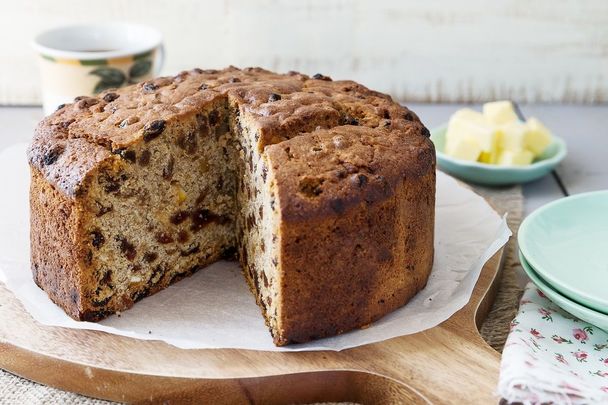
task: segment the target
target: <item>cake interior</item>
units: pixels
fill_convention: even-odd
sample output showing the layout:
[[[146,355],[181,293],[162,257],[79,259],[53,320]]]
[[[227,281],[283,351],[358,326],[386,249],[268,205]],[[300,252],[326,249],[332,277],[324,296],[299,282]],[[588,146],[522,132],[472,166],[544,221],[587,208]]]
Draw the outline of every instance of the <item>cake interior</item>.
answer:
[[[87,311],[82,318],[88,320],[98,320],[112,313],[129,308],[135,302],[221,258],[234,258],[236,252],[247,280],[272,330],[277,327],[277,267],[278,218],[271,174],[256,145],[256,130],[243,123],[237,106],[230,108],[226,100],[220,100],[191,118],[163,127],[161,135],[144,133],[144,139],[132,147],[113,151],[120,157],[100,167],[89,189],[89,222],[85,225],[90,241],[90,250],[86,253],[87,282],[82,284],[95,287],[83,293],[98,310]]]

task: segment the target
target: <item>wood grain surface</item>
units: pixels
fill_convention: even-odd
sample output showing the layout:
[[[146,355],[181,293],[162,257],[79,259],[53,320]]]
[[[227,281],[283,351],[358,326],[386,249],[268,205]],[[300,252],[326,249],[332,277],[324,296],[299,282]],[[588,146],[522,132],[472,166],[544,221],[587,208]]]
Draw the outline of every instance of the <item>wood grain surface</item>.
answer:
[[[0,104],[32,104],[40,101],[37,59],[29,43],[38,32],[55,26],[96,21],[128,21],[151,25],[161,30],[165,36],[167,53],[165,73],[170,74],[195,67],[222,67],[232,64],[240,66],[256,65],[280,71],[299,70],[312,75],[319,72],[343,79],[354,79],[376,90],[387,92],[402,101],[449,102],[459,101],[470,102],[501,98],[524,102],[606,102],[608,97],[608,3],[604,0],[568,1],[538,0],[534,1],[504,0],[490,2],[481,0],[441,1],[389,0],[380,1],[360,0],[154,0],[106,0],[102,2],[86,2],[78,0],[26,0],[1,3],[0,8],[0,35],[3,39],[0,69]]]
[[[429,330],[339,352],[326,351],[306,352],[265,352],[230,349],[202,350],[182,350],[159,341],[142,341],[100,332],[41,326],[34,322],[11,292],[0,284],[0,366],[16,374],[48,385],[94,397],[129,402],[163,402],[231,404],[236,403],[265,404],[306,403],[324,401],[351,401],[361,403],[489,403],[497,401],[494,394],[498,376],[499,354],[486,345],[478,333],[478,326],[489,310],[494,294],[503,255],[501,250],[484,266],[469,303],[447,321]]]

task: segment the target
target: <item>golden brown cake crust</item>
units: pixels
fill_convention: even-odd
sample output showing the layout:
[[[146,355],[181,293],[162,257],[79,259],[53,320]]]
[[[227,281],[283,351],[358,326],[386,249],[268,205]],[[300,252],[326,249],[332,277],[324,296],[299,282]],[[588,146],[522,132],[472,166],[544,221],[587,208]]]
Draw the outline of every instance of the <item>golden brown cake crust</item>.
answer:
[[[429,139],[406,132],[389,135],[388,130],[344,126],[326,130],[315,131],[307,137],[299,137],[267,148],[268,156],[276,175],[281,209],[282,273],[282,307],[291,309],[283,319],[280,336],[274,336],[278,344],[300,342],[336,334],[370,323],[404,304],[425,286],[433,263],[433,247],[435,184],[434,154]]]
[[[81,297],[83,284],[95,282],[82,272],[87,264],[87,251],[82,246],[91,242],[80,226],[88,214],[83,210],[84,196],[91,180],[101,167],[117,164],[127,148],[157,135],[155,130],[191,118],[215,103],[228,103],[239,118],[256,130],[257,148],[269,166],[274,183],[279,218],[278,255],[271,265],[278,268],[280,288],[278,326],[273,332],[275,343],[281,345],[329,336],[363,326],[404,304],[425,285],[432,266],[435,186],[435,155],[428,131],[413,112],[395,102],[388,96],[368,89],[353,81],[334,81],[323,75],[308,76],[294,72],[279,75],[259,68],[238,69],[231,67],[220,71],[196,69],[115,90],[108,90],[96,97],[77,98],[74,103],[62,106],[38,125],[28,156],[32,171],[31,202],[32,268],[35,280],[73,318],[95,320],[106,315],[101,308],[97,311]],[[165,280],[149,293],[169,285],[173,280]]]
[[[260,68],[240,69],[232,67],[220,71],[196,69],[182,72],[174,77],[163,77],[117,90],[109,90],[96,97],[77,97],[74,103],[60,106],[56,112],[43,120],[36,129],[34,139],[28,155],[31,165],[41,171],[50,182],[65,193],[73,196],[82,183],[87,172],[112,152],[133,144],[142,138],[146,124],[159,120],[167,121],[176,120],[185,115],[194,114],[217,99],[227,95],[258,123],[263,137],[260,141],[260,148],[320,128],[328,128],[355,123],[364,127],[385,128],[397,131],[405,130],[428,137],[428,131],[413,112],[391,100],[389,96],[368,89],[352,81],[330,81],[326,76],[316,79],[294,72],[285,75],[273,73]],[[281,94],[281,100],[271,101],[271,95]]]

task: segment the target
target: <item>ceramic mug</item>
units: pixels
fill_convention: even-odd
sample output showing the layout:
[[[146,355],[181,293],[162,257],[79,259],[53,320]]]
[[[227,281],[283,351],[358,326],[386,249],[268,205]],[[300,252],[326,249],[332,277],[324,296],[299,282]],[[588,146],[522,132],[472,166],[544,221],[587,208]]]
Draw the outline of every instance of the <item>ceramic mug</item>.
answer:
[[[158,75],[163,63],[164,53],[161,33],[155,29],[142,25],[123,23],[104,23],[100,24],[76,25],[57,28],[46,31],[36,36],[33,45],[39,56],[42,87],[42,97],[44,113],[49,115],[61,104],[71,102],[78,96],[91,96],[111,88],[115,88],[146,80]]]

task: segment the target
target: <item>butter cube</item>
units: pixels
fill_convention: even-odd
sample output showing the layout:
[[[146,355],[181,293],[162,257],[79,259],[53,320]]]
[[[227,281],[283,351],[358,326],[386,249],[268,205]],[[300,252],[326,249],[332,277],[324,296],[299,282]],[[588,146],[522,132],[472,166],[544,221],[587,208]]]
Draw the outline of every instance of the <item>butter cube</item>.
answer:
[[[530,150],[535,156],[541,155],[552,142],[552,133],[537,119],[532,117],[527,120],[525,125],[527,130],[526,132],[525,143],[526,148]]]
[[[477,139],[482,151],[491,152],[496,148],[496,130],[489,124],[481,113],[470,109],[463,109],[456,112],[449,120],[446,136],[446,143],[449,149],[450,144],[463,137],[472,137]]]
[[[470,161],[477,161],[478,158],[481,152],[481,148],[477,139],[471,136],[463,136],[452,141],[448,147],[446,144],[446,153],[451,156],[460,159]]]
[[[493,149],[495,150],[482,152],[479,156],[478,160],[483,163],[492,164],[493,164],[497,163],[498,155],[499,157],[499,152],[498,148]]]
[[[507,166],[523,166],[528,165],[533,162],[534,157],[533,153],[528,150],[525,149],[518,151],[505,150],[501,151],[498,157],[497,162],[498,165]]]
[[[450,123],[457,122],[464,122],[481,124],[486,125],[487,123],[486,119],[483,114],[479,112],[469,108],[464,108],[457,111],[452,115],[450,119]]]
[[[494,102],[488,102],[483,105],[483,116],[491,123],[497,125],[501,125],[510,123],[518,121],[518,118],[514,110],[513,105],[510,101],[496,101]]]
[[[515,152],[521,151],[521,150],[526,148],[526,142],[527,128],[525,124],[519,121],[516,121],[500,126],[499,148]]]

